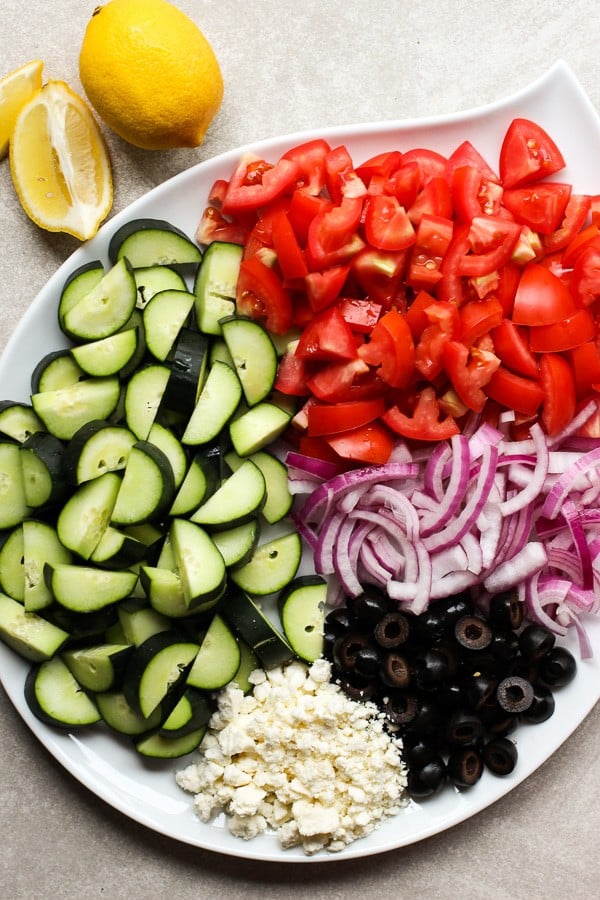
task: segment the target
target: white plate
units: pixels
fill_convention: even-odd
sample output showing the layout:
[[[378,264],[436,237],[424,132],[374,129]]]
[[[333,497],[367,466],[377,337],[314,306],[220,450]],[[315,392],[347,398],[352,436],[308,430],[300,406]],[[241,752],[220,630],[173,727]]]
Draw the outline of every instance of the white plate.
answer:
[[[366,839],[353,843],[339,854],[320,853],[308,858],[300,849],[281,851],[273,834],[245,842],[230,835],[221,820],[209,825],[200,824],[192,812],[192,798],[177,787],[173,774],[188,762],[155,763],[138,758],[126,741],[108,734],[100,727],[81,733],[61,733],[46,727],[31,715],[24,700],[23,687],[27,665],[7,648],[0,644],[0,678],[8,696],[31,730],[61,765],[96,795],[140,824],[180,841],[225,854],[248,858],[283,862],[318,861],[367,856],[416,842],[461,822],[499,799],[537,769],[566,739],[589,712],[600,696],[600,619],[589,623],[589,634],[596,654],[593,660],[581,662],[575,683],[557,693],[556,715],[542,725],[521,727],[516,736],[520,763],[510,777],[496,778],[486,773],[475,787],[462,793],[448,789],[426,804],[413,804]],[[600,119],[567,65],[559,60],[542,78],[516,95],[486,107],[438,118],[334,128],[318,133],[334,144],[346,143],[356,163],[382,150],[427,147],[447,154],[468,138],[495,167],[503,134],[513,117],[528,117],[543,125],[558,144],[569,166],[558,177],[573,184],[576,191],[600,194]],[[92,241],[75,251],[34,300],[11,339],[0,362],[0,382],[3,398],[28,400],[31,366],[50,350],[65,344],[56,322],[56,306],[62,284],[75,267],[94,258],[105,261],[109,238],[118,226],[137,216],[154,216],[169,220],[193,235],[208,191],[216,178],[227,177],[243,149],[251,149],[273,160],[284,150],[314,135],[294,134],[233,151],[200,164],[157,187],[106,224]]]

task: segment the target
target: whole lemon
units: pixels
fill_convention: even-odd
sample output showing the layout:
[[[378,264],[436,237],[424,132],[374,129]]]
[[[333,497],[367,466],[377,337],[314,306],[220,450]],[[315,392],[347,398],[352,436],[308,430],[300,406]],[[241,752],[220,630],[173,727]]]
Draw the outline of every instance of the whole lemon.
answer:
[[[223,94],[223,80],[218,61],[209,43],[196,24],[181,11],[165,0],[112,0],[95,10],[85,32],[79,58],[80,79],[90,103],[107,126],[131,144],[146,149],[160,149],[198,146],[221,105]]]

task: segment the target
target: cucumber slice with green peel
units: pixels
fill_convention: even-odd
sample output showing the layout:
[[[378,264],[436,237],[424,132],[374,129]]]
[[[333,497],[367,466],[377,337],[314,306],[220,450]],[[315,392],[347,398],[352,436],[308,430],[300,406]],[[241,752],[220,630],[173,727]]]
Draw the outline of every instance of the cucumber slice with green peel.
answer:
[[[245,565],[230,572],[230,579],[241,589],[254,596],[262,596],[278,592],[291,582],[298,570],[302,554],[302,544],[298,532],[291,532],[267,542],[257,547],[250,561]]]
[[[169,535],[174,554],[177,571],[181,580],[186,604],[191,609],[199,608],[206,609],[208,604],[217,601],[223,594],[226,584],[226,570],[223,558],[208,534],[204,529],[186,519],[176,518],[171,523]]]
[[[31,393],[36,393],[63,388],[76,383],[85,377],[85,373],[68,349],[50,352],[40,360],[34,369],[31,378]]]
[[[197,272],[194,285],[196,320],[201,331],[208,334],[221,335],[220,319],[235,313],[235,304],[236,288],[243,252],[243,246],[226,242],[214,241],[205,250],[201,264]]]
[[[214,493],[220,480],[220,456],[213,453],[214,448],[210,447],[196,453],[190,463],[182,483],[170,510],[170,516],[185,516],[195,511],[205,499]]]
[[[211,532],[211,538],[222,556],[227,569],[246,564],[251,558],[258,544],[260,533],[260,527],[257,519],[253,518],[246,522],[229,529]]]
[[[46,430],[42,421],[37,415],[30,404],[13,401],[0,401],[0,437],[5,436],[21,443],[36,432],[42,432]]]
[[[26,611],[22,604],[5,594],[0,592],[0,639],[22,657],[32,662],[40,662],[52,658],[70,638],[69,633],[36,613]]]
[[[0,548],[0,589],[14,599],[22,603],[24,602],[25,584],[24,557],[24,534],[23,525],[19,524],[9,531]]]
[[[262,515],[269,524],[274,524],[282,520],[290,511],[293,501],[293,496],[289,489],[287,468],[278,458],[271,453],[263,450],[255,452],[247,458],[254,462],[262,472],[265,479],[267,493],[265,503],[262,510]],[[245,459],[232,452],[225,454],[225,462],[234,471],[238,469]]]
[[[126,381],[143,365],[146,355],[146,344],[142,311],[136,308],[128,321],[118,333],[125,331],[135,330],[136,334],[136,347],[132,356],[129,360],[118,373],[119,377],[122,381]]]
[[[184,327],[181,331],[177,340],[170,365],[170,376],[164,393],[164,407],[179,412],[187,417],[191,415],[205,383],[208,368],[209,344],[207,336],[199,332]]]
[[[223,687],[234,679],[235,675],[239,668],[241,657],[238,643],[230,628],[219,614],[215,613],[201,643],[199,651],[187,676],[186,683],[193,687],[204,690],[216,690]]]
[[[266,486],[264,476],[258,467],[251,460],[245,460],[243,465],[225,480],[221,485],[190,517],[191,521],[212,529],[227,529],[247,521],[257,515],[263,507],[266,497]]]
[[[59,540],[65,547],[85,560],[90,558],[109,524],[116,500],[121,487],[121,479],[116,473],[107,472],[97,478],[82,484],[66,502],[58,515],[56,527]]]
[[[55,505],[61,502],[69,491],[64,471],[65,444],[48,432],[37,432],[26,439],[21,446],[21,459],[26,499],[27,505],[34,509]]]
[[[181,330],[187,323],[194,304],[194,295],[184,290],[165,290],[154,295],[144,308],[143,316],[146,344],[149,351],[156,359],[162,362],[166,360],[172,350]]]
[[[216,360],[224,363],[235,369],[235,364],[227,346],[223,338],[214,338],[210,345],[209,364],[211,367]]]
[[[246,402],[251,407],[264,400],[272,390],[277,370],[277,354],[273,343],[267,331],[257,322],[249,318],[238,316],[229,316],[220,322],[224,339],[233,360],[238,377],[241,383]]]
[[[72,562],[72,553],[61,544],[55,528],[46,522],[30,519],[26,519],[23,524],[23,567],[24,585],[23,600],[26,611],[38,611],[51,605],[54,598],[46,583],[44,576],[44,565],[68,564]]]
[[[154,422],[150,430],[148,437],[149,442],[160,449],[165,455],[169,461],[173,473],[175,490],[180,487],[188,469],[188,463],[187,454],[181,443],[173,431],[160,423]]]
[[[168,266],[162,265],[152,265],[135,268],[134,273],[137,291],[137,308],[143,310],[152,297],[159,292],[167,290],[187,290],[186,283],[181,274]]]
[[[166,568],[147,566],[143,566],[140,570],[140,580],[146,596],[153,610],[170,619],[188,618],[192,612],[187,604],[181,579],[177,573]],[[210,606],[214,605],[216,601],[211,601]],[[195,614],[198,609],[192,610]]]
[[[172,572],[177,573],[177,566],[172,541],[168,532],[165,537],[157,560],[156,565],[159,568],[167,569]]]
[[[172,266],[190,264],[197,265],[202,259],[201,251],[185,233],[167,221],[151,218],[141,218],[128,221],[116,231],[109,242],[108,255],[113,263],[126,256],[134,269],[157,265],[167,265]]]
[[[250,680],[250,675],[256,670],[261,668],[261,664],[257,655],[251,647],[243,640],[238,637],[238,643],[240,650],[240,664],[236,673],[232,680],[237,684],[238,688],[246,694],[252,692],[253,686]]]
[[[94,377],[103,377],[120,374],[129,364],[137,352],[140,338],[138,328],[127,328],[105,338],[76,346],[70,351],[73,359],[80,371]]]
[[[265,615],[254,601],[243,590],[233,590],[228,593],[225,601],[221,604],[220,611],[229,623],[234,631],[245,643],[249,645],[260,661],[263,668],[270,669],[289,661],[295,658],[295,653],[284,636]]]
[[[65,728],[74,728],[87,726],[97,723],[101,717],[95,702],[81,687],[60,656],[55,656],[31,669],[25,680],[25,699],[33,715],[44,723]]]
[[[188,755],[199,748],[207,729],[205,725],[198,729],[177,737],[168,737],[161,733],[155,733],[135,741],[136,750],[141,756],[157,759],[176,759]]]
[[[159,364],[150,364],[134,373],[127,383],[125,394],[125,417],[127,425],[140,441],[146,439],[158,412],[171,372],[169,367]]]
[[[74,612],[56,603],[44,610],[44,617],[59,627],[68,632],[73,643],[99,643],[105,640],[106,632],[118,622],[117,605],[110,605],[92,612]]]
[[[63,440],[70,440],[79,428],[91,420],[109,418],[117,406],[120,396],[120,381],[115,375],[104,378],[89,378],[64,388],[53,391],[47,391],[32,395],[31,400],[34,409],[48,431]]]
[[[109,728],[118,733],[130,736],[148,735],[148,733],[158,728],[162,719],[162,711],[159,706],[148,718],[142,716],[131,707],[122,691],[109,691],[98,693],[94,698],[103,721]]]
[[[110,690],[120,683],[127,661],[133,650],[133,646],[125,645],[102,644],[90,647],[67,649],[61,653],[62,659],[81,687],[94,693]]]
[[[324,621],[327,598],[327,583],[322,577],[309,575],[296,578],[279,594],[278,607],[284,633],[289,643],[300,658],[311,663],[323,655],[323,639]]]
[[[159,733],[165,737],[174,738],[182,737],[207,725],[212,714],[212,710],[205,693],[193,687],[187,687],[160,728]]]
[[[121,259],[110,268],[98,283],[59,319],[63,331],[76,342],[96,340],[113,335],[126,324],[136,306],[137,292],[132,267],[126,259]]]
[[[141,523],[159,517],[171,504],[175,491],[173,472],[169,461],[163,451],[148,441],[137,441],[131,449],[122,481],[111,517],[111,524],[116,525],[129,525]]]
[[[128,570],[109,570],[96,567],[72,564],[45,565],[45,579],[56,601],[63,607],[74,612],[85,613],[93,612],[118,602],[129,596],[137,580],[138,575]]]
[[[180,633],[171,631],[153,635],[136,648],[129,659],[123,681],[123,691],[130,705],[143,716],[147,718],[163,703],[172,690],[185,681],[188,672],[199,650],[199,644],[182,639]]]
[[[283,432],[291,421],[290,412],[264,400],[252,407],[240,416],[231,421],[229,427],[229,434],[236,453],[242,457],[247,457],[275,441]]]
[[[91,555],[90,560],[94,565],[116,569],[127,568],[141,562],[147,558],[147,548],[144,543],[109,525],[102,536]]]
[[[20,445],[15,443],[0,442],[0,529],[10,529],[21,523],[29,512],[25,484]]]
[[[160,632],[170,630],[172,626],[170,620],[153,609],[140,601],[133,600],[129,598],[119,604],[118,611],[119,620],[126,642],[131,645],[138,646],[151,636]]]
[[[58,310],[58,319],[60,327],[64,331],[63,324],[65,315],[99,284],[105,274],[103,263],[97,259],[81,266],[71,273],[64,284],[59,301]]]
[[[242,389],[236,373],[226,364],[216,361],[210,369],[195,406],[182,437],[182,442],[187,445],[199,445],[208,443],[214,440],[226,425],[237,408],[242,396]]]
[[[117,472],[125,469],[132,448],[138,440],[133,432],[123,425],[113,425],[105,420],[95,420],[86,423],[75,433],[65,449],[63,461],[63,468],[70,482],[77,485],[93,480],[109,472]]]

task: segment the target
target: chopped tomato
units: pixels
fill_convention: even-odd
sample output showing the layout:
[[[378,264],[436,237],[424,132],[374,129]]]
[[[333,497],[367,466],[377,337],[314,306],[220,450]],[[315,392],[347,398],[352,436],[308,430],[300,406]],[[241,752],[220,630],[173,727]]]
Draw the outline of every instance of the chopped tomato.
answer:
[[[283,158],[271,166],[250,153],[242,157],[229,182],[222,204],[223,214],[259,209],[280,196],[295,183],[300,174],[300,168],[295,161]]]
[[[298,279],[303,279],[308,273],[303,251],[300,247],[285,210],[278,210],[272,221],[272,237],[273,247],[277,255],[277,260],[285,281],[291,281]]]
[[[307,241],[307,253],[312,269],[322,269],[331,266],[345,263],[363,247],[364,243],[356,232],[362,213],[364,199],[343,197],[339,204],[318,213],[309,225]]]
[[[522,186],[560,171],[565,165],[564,159],[557,146],[542,127],[529,119],[515,118],[507,130],[501,147],[499,164],[501,181],[505,189]]]
[[[470,352],[464,344],[458,341],[447,341],[444,346],[443,353],[443,361],[444,367],[459,398],[470,409],[479,413],[483,408],[487,398],[482,388],[486,386],[494,373],[500,367],[500,360],[491,352],[479,349],[475,347]]]
[[[325,157],[325,184],[329,195],[335,204],[339,204],[343,197],[353,198],[364,197],[367,192],[366,186],[355,171],[352,159],[346,147],[340,146],[331,150]]]
[[[596,239],[589,244],[577,258],[573,270],[571,281],[571,291],[578,306],[588,307],[600,298],[600,239]]]
[[[421,175],[418,162],[414,159],[407,162],[404,158],[402,164],[398,170],[386,180],[383,186],[383,192],[396,197],[401,205],[406,209],[412,206],[416,200],[419,190],[421,179]]]
[[[391,433],[382,423],[375,421],[336,435],[327,436],[325,440],[334,451],[342,458],[379,465],[385,464],[390,458],[395,442]]]
[[[470,141],[466,140],[455,149],[448,159],[447,166],[447,175],[451,179],[456,169],[462,167],[468,166],[477,170],[485,181],[499,183],[499,178],[479,152]]]
[[[310,225],[316,215],[334,206],[330,199],[320,196],[315,196],[302,189],[296,189],[291,196],[287,211],[288,217],[301,246],[305,247],[308,239],[308,233]]]
[[[395,197],[381,194],[370,198],[367,203],[364,225],[366,238],[370,245],[378,249],[386,251],[399,251],[407,249],[415,243],[416,235],[412,224],[404,208]]]
[[[429,179],[419,193],[415,201],[408,209],[408,217],[414,225],[418,225],[424,214],[449,218],[452,214],[452,203],[449,185],[445,177],[441,175]]]
[[[366,247],[352,258],[351,266],[352,274],[368,298],[389,308],[395,300],[401,278],[403,274],[407,257],[405,251],[396,252],[380,250],[370,247]]]
[[[516,223],[498,216],[477,216],[471,220],[468,235],[468,241],[471,252],[459,259],[459,273],[466,276],[479,277],[495,272],[507,263],[519,238],[521,227]]]
[[[539,377],[538,365],[529,348],[528,342],[524,329],[514,323],[506,317],[499,325],[490,332],[494,347],[494,351],[504,366],[516,373],[535,379]]]
[[[409,271],[407,275],[407,281],[413,288],[427,288],[436,284],[442,277],[441,264],[451,242],[453,230],[453,223],[451,219],[439,216],[424,214],[421,218],[417,231],[415,244],[411,251]]]
[[[468,165],[463,165],[454,169],[451,178],[452,201],[455,213],[460,220],[469,223],[475,216],[490,215],[498,215],[503,194],[503,188],[494,181],[486,180],[478,168]]]
[[[417,369],[427,380],[432,381],[439,375],[443,368],[443,361],[444,347],[447,342],[458,337],[460,327],[458,309],[454,303],[437,301],[425,310],[426,315],[430,323],[422,333],[415,350],[415,365]]]
[[[207,206],[204,211],[195,235],[196,242],[201,245],[207,245],[215,241],[222,241],[244,245],[248,239],[249,229],[245,224],[234,222],[228,219],[214,206]]]
[[[434,389],[429,386],[420,391],[412,415],[407,415],[397,406],[390,408],[382,417],[384,422],[395,432],[401,436],[415,440],[426,441],[446,440],[459,433],[460,429],[455,420],[449,417],[440,418],[441,413]]]
[[[464,304],[459,310],[460,326],[460,339],[462,343],[469,347],[481,337],[500,324],[503,318],[503,310],[500,301],[493,297],[488,299],[471,301]]]
[[[513,410],[528,416],[534,416],[540,407],[544,398],[544,392],[538,381],[524,377],[508,370],[504,366],[500,366],[492,376],[486,387],[486,392],[489,397],[497,402],[506,409]]]
[[[512,320],[517,324],[537,326],[555,324],[571,316],[576,310],[574,302],[568,290],[561,280],[548,269],[536,263],[529,263],[524,269],[518,285],[514,301]]]
[[[309,194],[315,196],[319,194],[324,186],[325,176],[325,158],[331,149],[328,143],[322,139],[314,139],[290,149],[282,157],[296,163],[299,169],[299,175],[297,181],[298,187]]]
[[[333,361],[356,359],[357,351],[352,332],[339,310],[335,305],[312,317],[312,321],[304,328],[296,348],[296,355],[301,358]]]
[[[563,220],[571,193],[571,185],[557,182],[541,183],[537,182],[530,186],[505,190],[502,199],[504,206],[513,213],[516,221],[529,226],[543,235],[551,235],[559,226]]]
[[[420,186],[422,187],[430,180],[435,177],[445,178],[448,161],[445,157],[436,151],[425,148],[414,148],[407,151],[403,154],[403,165],[414,162],[418,165],[420,176]]]
[[[561,264],[565,269],[573,268],[580,254],[593,242],[600,238],[600,229],[596,224],[591,224],[578,232],[570,241],[564,250],[561,257]]]
[[[568,246],[583,226],[585,222],[590,209],[591,201],[587,195],[571,194],[567,204],[563,220],[553,233],[544,235],[543,244],[545,253],[551,253]]]
[[[275,334],[284,334],[290,329],[292,322],[292,305],[290,296],[284,287],[277,273],[255,256],[242,260],[236,290],[236,306],[239,313],[263,321],[267,329]]]
[[[600,351],[594,339],[573,348],[569,353],[569,357],[575,380],[576,395],[580,399],[587,396],[600,385]]]
[[[381,314],[382,308],[381,304],[375,302],[369,299],[364,299],[346,298],[339,301],[339,308],[342,315],[352,330],[352,331],[367,334],[371,333]]]
[[[308,436],[323,436],[348,431],[371,422],[379,417],[385,410],[384,398],[374,398],[372,399],[360,400],[330,404],[315,403],[308,408]]]
[[[338,299],[341,291],[345,283],[350,269],[349,265],[343,266],[333,266],[321,272],[310,272],[305,279],[305,285],[308,299],[312,309],[317,312],[329,306]]]
[[[579,309],[569,317],[555,324],[530,327],[530,349],[535,352],[558,352],[570,350],[594,339],[596,332],[596,326],[593,318],[588,309]]]
[[[567,360],[559,354],[549,353],[541,355],[540,366],[541,385],[544,395],[542,410],[542,422],[545,430],[548,435],[556,434],[569,424],[574,415],[576,404],[575,382],[573,372]]]
[[[408,386],[414,376],[415,358],[415,350],[411,332],[405,318],[395,309],[391,309],[375,325],[370,336],[370,340],[359,348],[358,353],[361,359],[369,364],[377,367],[377,373],[384,382],[394,388],[403,388]]]
[[[367,160],[356,168],[356,173],[365,183],[368,187],[370,180],[375,176],[386,179],[390,178],[402,164],[402,154],[396,150],[382,152]]]
[[[405,318],[413,336],[413,339],[418,340],[430,322],[426,312],[427,309],[437,302],[430,294],[423,290],[421,290],[412,301],[405,315]]]
[[[279,362],[274,385],[274,389],[288,395],[301,397],[306,396],[309,392],[307,385],[307,380],[310,374],[310,370],[308,361],[298,356],[291,350],[286,350]]]
[[[371,396],[376,396],[381,393],[381,382],[367,381],[364,388],[362,382],[358,383],[358,379],[368,375],[370,367],[358,357],[348,361],[334,362],[328,363],[318,368],[316,372],[307,379],[307,388],[317,399],[327,402],[339,402]]]

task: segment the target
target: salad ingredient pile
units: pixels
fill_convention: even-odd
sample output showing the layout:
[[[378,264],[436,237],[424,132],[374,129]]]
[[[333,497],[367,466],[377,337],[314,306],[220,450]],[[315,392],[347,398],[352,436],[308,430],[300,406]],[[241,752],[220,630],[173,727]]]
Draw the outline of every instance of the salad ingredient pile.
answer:
[[[201,759],[177,774],[178,785],[195,794],[194,807],[201,820],[207,822],[220,811],[227,812],[227,824],[232,833],[248,840],[272,827],[284,849],[300,845],[308,855],[323,849],[339,851],[350,842],[367,835],[387,817],[395,815],[405,803],[406,774],[402,764],[397,741],[385,728],[384,717],[374,704],[352,701],[330,678],[330,664],[320,659],[308,669],[297,661],[283,670],[257,671],[251,676],[253,691],[247,697],[232,684],[221,692],[203,744]]]
[[[111,0],[95,10],[88,24],[81,47],[79,61],[80,78],[89,101],[102,120],[123,139],[136,146],[151,150],[198,146],[221,105],[223,94],[223,81],[218,62],[210,45],[196,24],[177,8],[164,0]]]

